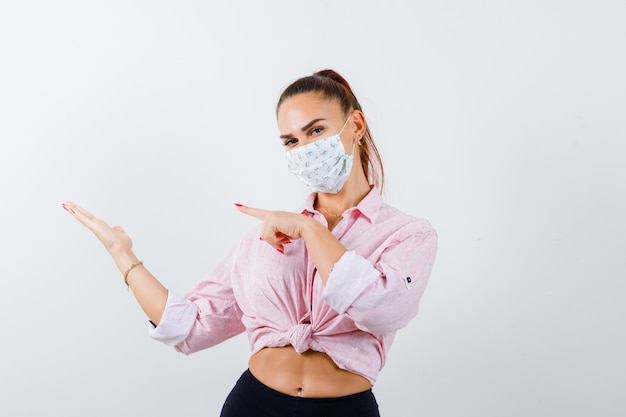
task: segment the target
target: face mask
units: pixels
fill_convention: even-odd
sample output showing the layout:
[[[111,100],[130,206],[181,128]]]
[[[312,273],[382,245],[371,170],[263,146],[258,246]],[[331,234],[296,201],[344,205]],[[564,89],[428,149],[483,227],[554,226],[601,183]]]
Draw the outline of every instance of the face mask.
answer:
[[[310,188],[314,191],[325,193],[337,193],[343,186],[350,174],[354,158],[354,147],[351,155],[347,154],[341,141],[340,136],[350,118],[348,118],[338,134],[325,138],[286,152],[286,157],[289,171]]]

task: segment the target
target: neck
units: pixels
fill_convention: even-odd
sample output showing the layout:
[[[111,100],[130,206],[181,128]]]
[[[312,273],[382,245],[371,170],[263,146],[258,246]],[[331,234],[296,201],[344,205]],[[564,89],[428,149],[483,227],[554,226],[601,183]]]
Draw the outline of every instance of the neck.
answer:
[[[350,176],[340,191],[336,194],[318,193],[315,203],[317,209],[322,209],[336,216],[341,214],[347,209],[355,206],[370,192],[371,188],[363,172],[359,169],[360,176],[353,172]]]

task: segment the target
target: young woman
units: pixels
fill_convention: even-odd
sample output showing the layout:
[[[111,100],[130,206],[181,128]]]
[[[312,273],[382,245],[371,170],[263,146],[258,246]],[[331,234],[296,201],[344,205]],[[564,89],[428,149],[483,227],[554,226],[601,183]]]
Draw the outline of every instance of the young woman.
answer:
[[[109,252],[153,326],[151,336],[186,354],[210,347],[245,331],[248,335],[252,352],[249,365],[225,401],[222,417],[305,416],[379,416],[378,407],[371,389],[383,365],[396,331],[404,326],[417,314],[419,301],[431,273],[436,251],[437,234],[426,220],[409,216],[385,204],[380,195],[383,183],[382,165],[360,105],[345,79],[331,69],[295,81],[281,95],[276,109],[280,138],[286,151],[288,169],[313,191],[300,212],[268,211],[236,204],[237,210],[261,220],[259,226],[250,231],[213,271],[182,298],[170,292],[150,274],[133,253],[131,240],[119,226],[113,227],[69,201],[62,206],[95,234]]]

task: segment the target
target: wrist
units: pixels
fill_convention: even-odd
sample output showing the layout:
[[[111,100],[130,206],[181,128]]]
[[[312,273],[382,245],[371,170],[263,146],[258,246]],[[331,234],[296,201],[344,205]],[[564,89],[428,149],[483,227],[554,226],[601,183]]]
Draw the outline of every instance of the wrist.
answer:
[[[301,228],[301,237],[306,241],[311,238],[315,235],[320,233],[320,229],[322,232],[327,230],[322,224],[313,218],[307,216]]]
[[[115,262],[119,270],[124,274],[128,268],[133,264],[139,261],[136,255],[130,250],[112,255]]]
[[[128,280],[128,276],[131,271],[135,268],[144,264],[143,263],[142,261],[136,261],[129,266],[124,273],[124,281],[128,288],[129,287],[130,287]]]

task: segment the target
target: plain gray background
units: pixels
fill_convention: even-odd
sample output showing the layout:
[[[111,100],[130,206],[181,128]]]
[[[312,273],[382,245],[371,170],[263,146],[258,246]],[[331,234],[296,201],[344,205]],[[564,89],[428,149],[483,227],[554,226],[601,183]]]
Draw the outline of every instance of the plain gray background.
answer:
[[[148,338],[145,319],[104,249],[94,237],[61,209],[61,202],[72,199],[113,224],[122,224],[134,240],[136,253],[167,287],[181,294],[198,281],[255,222],[234,210],[233,202],[274,209],[296,209],[308,193],[286,172],[273,109],[281,90],[296,78],[330,66],[345,75],[359,97],[386,165],[388,202],[406,212],[429,219],[440,233],[439,255],[417,319],[400,332],[375,389],[383,416],[622,416],[626,414],[626,236],[626,7],[624,1],[312,1],[0,1],[0,335],[0,414],[4,416],[216,416],[225,397],[248,361],[247,338],[242,335],[215,348],[186,357]]]

